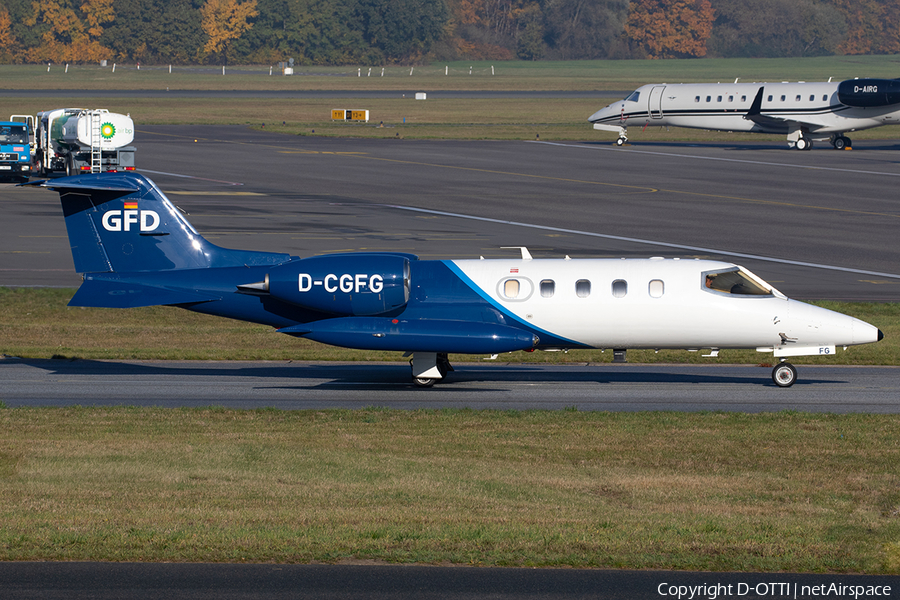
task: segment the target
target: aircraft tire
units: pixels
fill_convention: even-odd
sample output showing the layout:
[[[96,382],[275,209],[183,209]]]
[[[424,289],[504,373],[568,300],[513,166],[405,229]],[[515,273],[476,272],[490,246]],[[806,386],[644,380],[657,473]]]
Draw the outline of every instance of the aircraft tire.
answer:
[[[811,147],[811,142],[805,138],[802,137],[797,140],[795,148],[802,151],[805,150],[809,150]]]
[[[842,137],[836,137],[833,143],[834,148],[838,150],[843,150],[846,145],[846,138]]]
[[[790,387],[796,382],[797,376],[796,368],[788,362],[783,362],[773,368],[772,377],[775,384],[781,387]]]
[[[413,377],[413,383],[418,387],[423,388],[427,388],[432,387],[436,383],[437,379],[433,378]]]
[[[619,137],[615,142],[617,146],[622,146],[625,144],[626,140],[625,138],[621,137]]]

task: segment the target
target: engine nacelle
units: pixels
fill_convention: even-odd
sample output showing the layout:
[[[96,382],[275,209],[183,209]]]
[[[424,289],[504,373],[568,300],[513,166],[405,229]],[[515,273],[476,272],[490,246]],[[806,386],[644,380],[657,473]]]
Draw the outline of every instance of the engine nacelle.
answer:
[[[894,79],[854,79],[841,82],[838,86],[838,100],[845,105],[855,107],[876,107],[887,106],[900,103],[900,80]]]
[[[239,286],[241,292],[272,296],[286,302],[316,311],[342,316],[367,316],[382,315],[402,308],[408,303],[410,292],[410,262],[408,257],[400,255],[351,253],[342,255],[329,255],[296,260],[271,268],[264,282]]]

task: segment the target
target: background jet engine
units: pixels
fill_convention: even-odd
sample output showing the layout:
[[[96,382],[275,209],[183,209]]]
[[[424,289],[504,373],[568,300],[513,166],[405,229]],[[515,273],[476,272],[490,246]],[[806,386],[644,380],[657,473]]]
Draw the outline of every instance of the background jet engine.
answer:
[[[855,107],[881,107],[900,103],[900,79],[854,79],[841,82],[838,87],[838,100],[845,105]]]
[[[309,309],[338,316],[365,316],[386,315],[403,308],[408,303],[410,292],[410,256],[404,255],[351,253],[339,255],[331,255],[295,260],[274,267],[268,272],[264,281],[237,286],[239,292],[258,295],[267,295],[289,303]]]

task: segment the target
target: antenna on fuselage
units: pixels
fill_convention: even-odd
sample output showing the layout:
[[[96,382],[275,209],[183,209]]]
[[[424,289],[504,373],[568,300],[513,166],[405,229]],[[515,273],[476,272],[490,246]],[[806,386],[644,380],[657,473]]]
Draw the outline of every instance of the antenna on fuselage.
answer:
[[[501,247],[501,249],[519,249],[521,252],[522,260],[532,260],[533,258],[529,251],[528,251],[527,247],[523,246],[517,246],[513,247]]]

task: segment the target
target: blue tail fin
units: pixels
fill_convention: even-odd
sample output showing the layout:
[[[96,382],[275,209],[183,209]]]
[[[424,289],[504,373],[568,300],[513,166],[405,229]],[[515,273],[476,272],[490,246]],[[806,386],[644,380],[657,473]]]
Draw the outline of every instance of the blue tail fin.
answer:
[[[289,259],[288,254],[225,249],[212,244],[203,238],[150,179],[133,172],[84,175],[32,183],[59,192],[76,270],[81,273],[138,272],[278,264]]]

